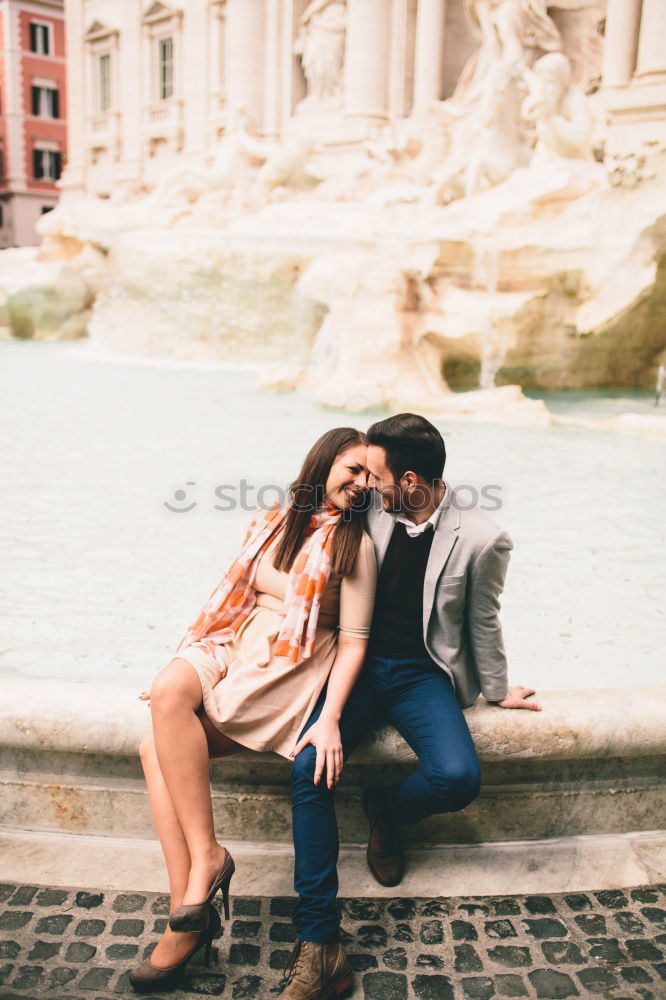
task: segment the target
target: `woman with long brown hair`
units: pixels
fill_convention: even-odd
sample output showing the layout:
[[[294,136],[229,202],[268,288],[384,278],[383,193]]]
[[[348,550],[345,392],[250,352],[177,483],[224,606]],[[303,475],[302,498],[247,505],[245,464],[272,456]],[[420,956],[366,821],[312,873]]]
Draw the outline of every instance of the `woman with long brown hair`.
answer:
[[[209,779],[209,757],[224,756],[246,748],[275,751],[288,759],[319,697],[325,697],[324,709],[305,737],[317,749],[317,782],[324,775],[329,789],[338,782],[343,762],[338,720],[363,663],[373,608],[376,577],[374,548],[365,528],[364,506],[367,495],[366,437],[354,428],[336,428],[322,435],[308,454],[284,504],[253,514],[241,551],[181,641],[172,660],[156,676],[149,691],[139,696],[151,702],[152,732],[141,741],[140,751],[152,812],[167,867],[171,895],[168,927],[149,958],[129,974],[136,990],[162,989],[178,983],[191,956],[205,944],[208,962],[211,942],[221,922],[211,898],[221,889],[227,918],[229,883],[234,871],[233,859],[215,837]],[[352,973],[345,962],[340,965],[339,985],[344,988]]]

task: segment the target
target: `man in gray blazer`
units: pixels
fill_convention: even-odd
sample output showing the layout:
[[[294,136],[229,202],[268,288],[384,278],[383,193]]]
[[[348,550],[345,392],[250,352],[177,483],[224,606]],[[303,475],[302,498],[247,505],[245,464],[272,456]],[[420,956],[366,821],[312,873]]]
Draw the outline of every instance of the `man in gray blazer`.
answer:
[[[425,418],[412,414],[401,414],[375,424],[368,430],[368,478],[375,495],[368,514],[368,529],[375,545],[379,574],[375,612],[364,672],[388,717],[419,756],[420,769],[401,784],[384,789],[374,785],[365,790],[362,803],[371,827],[367,856],[372,875],[383,885],[395,885],[402,879],[403,861],[398,826],[413,823],[430,814],[461,810],[477,796],[481,785],[478,758],[462,711],[480,695],[502,707],[539,710],[539,704],[527,700],[534,690],[521,686],[509,687],[505,652],[499,615],[500,600],[513,543],[508,533],[480,508],[463,509],[456,504],[451,484],[442,477],[446,454],[442,436]]]
[[[507,532],[482,510],[457,507],[450,484],[443,477],[446,452],[440,432],[424,418],[407,412],[373,424],[368,431],[368,467],[372,498],[367,521],[378,561],[378,583],[367,657],[360,677],[345,706],[339,724],[345,759],[368,731],[385,720],[394,725],[414,751],[420,765],[402,783],[365,788],[362,801],[370,826],[367,859],[371,872],[383,886],[396,885],[403,876],[403,856],[399,829],[435,813],[458,811],[474,800],[480,789],[480,765],[463,712],[480,694],[500,707],[539,710],[539,704],[528,700],[534,689],[509,685],[499,614],[502,589],[513,543]],[[293,772],[293,827],[295,850],[295,886],[298,897],[294,913],[299,961],[317,946],[322,952],[320,966],[325,969],[325,957],[338,939],[339,925],[336,906],[338,838],[333,796],[323,780],[314,786],[315,748],[308,744],[295,756]],[[326,996],[333,980],[322,972],[308,997]],[[306,733],[323,708],[324,691],[305,728]],[[294,983],[284,997],[301,997]]]
[[[451,484],[444,478],[433,484],[424,482],[419,474],[407,468],[396,483],[386,448],[372,442],[386,437],[374,424],[369,431],[370,442],[368,460],[370,483],[375,492],[368,514],[368,531],[374,543],[380,577],[383,563],[392,542],[397,543],[396,528],[403,526],[407,540],[428,536],[422,559],[423,576],[418,578],[402,572],[401,586],[422,590],[418,651],[427,655],[449,676],[461,707],[469,707],[481,692],[487,701],[503,703],[509,693],[506,658],[499,618],[500,600],[513,543],[508,533],[481,509],[461,509],[456,503]],[[379,607],[374,622],[376,632],[387,609]],[[400,415],[382,423],[401,426],[406,420]],[[397,545],[401,554],[409,550],[409,541]]]

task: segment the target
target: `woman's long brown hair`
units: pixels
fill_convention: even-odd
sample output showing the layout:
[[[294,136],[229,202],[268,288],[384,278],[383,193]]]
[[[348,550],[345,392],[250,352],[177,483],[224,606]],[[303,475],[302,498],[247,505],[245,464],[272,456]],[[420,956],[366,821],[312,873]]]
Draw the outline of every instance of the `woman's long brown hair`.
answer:
[[[365,433],[354,428],[342,427],[327,431],[318,439],[307,454],[299,474],[290,487],[291,507],[285,520],[281,539],[277,547],[273,562],[276,569],[288,572],[292,565],[306,538],[306,531],[315,508],[321,506],[325,497],[325,485],[332,466],[337,457],[353,446],[367,444]],[[353,572],[365,525],[365,509],[345,511],[334,531],[331,566],[333,572],[346,576]]]

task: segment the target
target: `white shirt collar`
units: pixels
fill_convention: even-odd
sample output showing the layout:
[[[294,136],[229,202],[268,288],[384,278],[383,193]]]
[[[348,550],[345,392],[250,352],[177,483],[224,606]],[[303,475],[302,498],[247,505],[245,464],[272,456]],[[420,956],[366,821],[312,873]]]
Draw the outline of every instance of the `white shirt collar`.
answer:
[[[428,519],[418,524],[416,524],[408,518],[401,512],[390,512],[394,520],[405,525],[407,533],[409,537],[416,537],[421,534],[432,524],[433,531],[436,530],[437,524],[444,507],[449,501],[449,488],[447,487],[443,498],[438,506]]]

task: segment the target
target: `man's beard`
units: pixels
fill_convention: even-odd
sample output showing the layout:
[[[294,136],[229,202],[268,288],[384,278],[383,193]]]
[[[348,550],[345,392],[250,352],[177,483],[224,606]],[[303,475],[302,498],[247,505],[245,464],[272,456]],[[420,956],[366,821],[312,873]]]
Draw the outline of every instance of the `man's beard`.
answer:
[[[382,496],[382,501],[384,505],[384,510],[389,513],[398,513],[402,512],[403,508],[400,497],[397,498],[393,497],[386,497]]]

